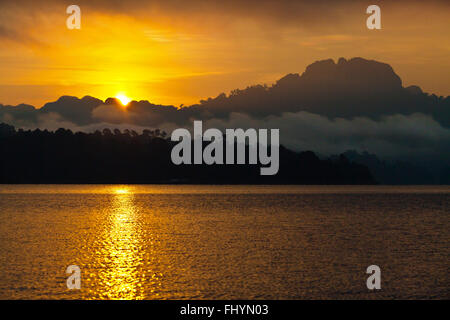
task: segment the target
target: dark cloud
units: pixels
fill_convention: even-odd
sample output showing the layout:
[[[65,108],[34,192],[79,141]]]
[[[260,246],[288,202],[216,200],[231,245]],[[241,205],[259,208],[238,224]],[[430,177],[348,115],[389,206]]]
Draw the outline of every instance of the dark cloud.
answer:
[[[275,22],[285,25],[296,25],[306,28],[332,28],[337,24],[346,22],[350,14],[355,13],[354,19],[358,19],[357,12],[365,12],[365,8],[373,3],[373,1],[336,0],[245,0],[230,0],[226,1],[218,0],[191,0],[187,1],[173,0],[129,0],[125,1],[119,0],[79,0],[75,3],[88,13],[95,12],[145,17],[149,20],[157,20],[161,15],[172,16],[172,23],[180,22],[187,22],[200,24],[215,20],[219,17],[226,20],[239,18],[255,20],[268,24]],[[17,0],[15,1],[0,1],[0,8],[19,9],[26,11],[36,11],[43,12],[58,9],[63,9],[72,3],[62,0],[35,1],[31,0]],[[375,3],[383,7],[395,6],[402,8],[424,4],[422,1],[406,0],[392,1],[382,0]],[[449,2],[445,0],[429,0],[426,5],[436,5],[450,7]]]
[[[1,25],[1,21],[0,24],[0,39],[6,40],[9,41],[19,42],[28,44],[43,45],[43,43],[37,39],[31,36],[30,35],[19,28],[15,28],[15,29],[5,26]]]

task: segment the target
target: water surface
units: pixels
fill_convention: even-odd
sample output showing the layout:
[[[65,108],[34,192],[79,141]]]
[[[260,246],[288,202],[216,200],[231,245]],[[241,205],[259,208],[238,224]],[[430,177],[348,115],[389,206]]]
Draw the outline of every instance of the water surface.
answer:
[[[395,187],[381,186],[290,186],[98,185],[0,185],[0,298],[7,299],[269,299],[365,298],[449,298],[450,210],[450,187],[422,186]],[[382,272],[382,291],[370,292],[366,286],[366,268],[373,264],[380,265]],[[67,290],[65,269],[70,265],[79,265],[82,272],[82,290]]]

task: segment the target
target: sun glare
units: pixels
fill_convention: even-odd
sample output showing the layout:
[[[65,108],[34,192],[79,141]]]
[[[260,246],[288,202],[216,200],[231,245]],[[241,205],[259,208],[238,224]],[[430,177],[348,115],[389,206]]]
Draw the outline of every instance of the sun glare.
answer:
[[[123,94],[117,94],[116,96],[116,100],[117,98],[123,106],[127,106],[128,104],[128,103],[132,100],[125,95]]]

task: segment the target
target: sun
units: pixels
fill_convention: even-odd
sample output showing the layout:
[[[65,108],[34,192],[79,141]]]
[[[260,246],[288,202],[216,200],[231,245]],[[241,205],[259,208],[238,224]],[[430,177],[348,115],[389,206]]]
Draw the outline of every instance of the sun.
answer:
[[[116,99],[118,99],[123,106],[127,106],[128,104],[131,100],[131,99],[127,97],[127,96],[121,93],[120,93],[116,95]]]

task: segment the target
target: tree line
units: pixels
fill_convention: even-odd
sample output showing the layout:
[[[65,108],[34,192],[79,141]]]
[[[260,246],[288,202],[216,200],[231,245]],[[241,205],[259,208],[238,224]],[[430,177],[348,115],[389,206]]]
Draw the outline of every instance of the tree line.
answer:
[[[261,176],[259,165],[227,165],[223,166],[213,165],[174,165],[171,160],[171,150],[175,143],[167,137],[167,133],[161,130],[145,130],[141,133],[132,130],[106,129],[92,133],[76,132],[62,128],[55,131],[18,129],[6,124],[0,124],[0,183],[113,183],[224,184],[372,184],[376,183],[367,167],[351,162],[343,155],[335,159],[320,160],[312,151],[295,152],[280,145],[280,170],[275,176]]]

